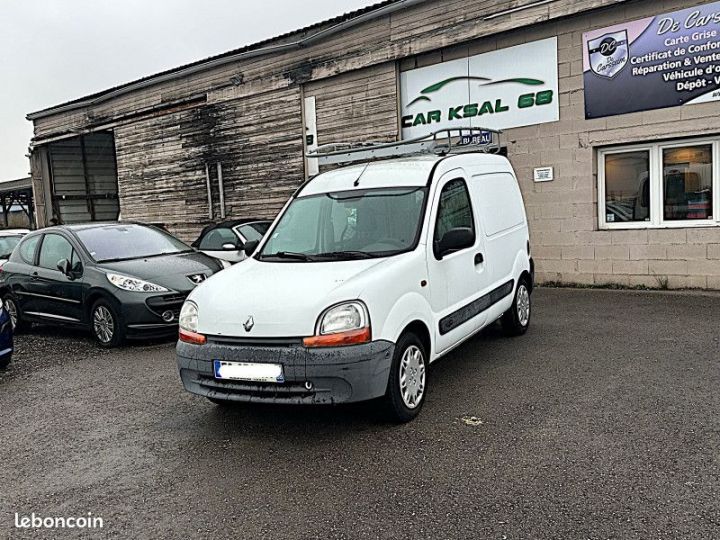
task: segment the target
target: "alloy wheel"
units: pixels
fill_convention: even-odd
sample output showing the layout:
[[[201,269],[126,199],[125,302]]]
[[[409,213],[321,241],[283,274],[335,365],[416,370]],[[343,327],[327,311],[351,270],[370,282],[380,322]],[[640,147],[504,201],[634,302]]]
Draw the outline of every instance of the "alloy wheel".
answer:
[[[100,304],[95,310],[93,316],[93,327],[96,337],[103,343],[108,343],[112,340],[114,333],[114,319],[112,314],[108,308]]]
[[[421,403],[425,388],[425,366],[422,352],[416,345],[410,345],[405,351],[400,362],[400,372],[399,381],[401,394],[404,404],[410,409],[414,409]]]
[[[526,285],[521,283],[518,288],[516,301],[518,318],[520,325],[524,327],[528,325],[530,317],[530,295]]]

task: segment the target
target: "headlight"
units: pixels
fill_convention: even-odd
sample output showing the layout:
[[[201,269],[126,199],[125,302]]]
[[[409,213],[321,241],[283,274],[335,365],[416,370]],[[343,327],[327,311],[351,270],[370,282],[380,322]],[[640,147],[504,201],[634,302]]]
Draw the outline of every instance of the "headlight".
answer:
[[[198,324],[198,309],[196,304],[191,301],[186,301],[182,306],[179,317],[179,325],[182,330],[186,330],[190,332],[197,332]]]
[[[127,291],[138,292],[166,292],[169,290],[164,287],[133,277],[112,273],[108,273],[107,278],[110,283],[119,288]]]
[[[365,328],[369,326],[369,319],[366,308],[362,302],[355,301],[337,305],[327,309],[320,319],[317,334],[322,335],[333,334]]]
[[[303,338],[303,344],[307,347],[334,347],[359,344],[370,342],[372,337],[368,312],[366,307],[361,301],[350,301],[330,307],[319,318],[315,336]]]

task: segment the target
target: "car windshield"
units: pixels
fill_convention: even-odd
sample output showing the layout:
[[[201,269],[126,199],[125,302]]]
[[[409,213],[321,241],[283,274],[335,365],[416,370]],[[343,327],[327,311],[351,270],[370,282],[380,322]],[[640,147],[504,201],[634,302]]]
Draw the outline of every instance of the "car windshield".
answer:
[[[116,224],[118,225],[92,227],[75,231],[80,240],[96,262],[106,262],[142,258],[194,251],[190,247],[171,235],[159,229],[135,224]]]
[[[290,205],[282,216],[259,256],[260,260],[293,261],[322,261],[391,256],[409,250],[415,245],[427,190],[423,188],[387,188],[329,193],[297,198]]]
[[[237,226],[236,229],[247,241],[260,241],[269,228],[270,222],[253,222]]]
[[[22,235],[18,235],[14,236],[4,236],[0,237],[0,258],[7,258],[12,252],[22,238]]]

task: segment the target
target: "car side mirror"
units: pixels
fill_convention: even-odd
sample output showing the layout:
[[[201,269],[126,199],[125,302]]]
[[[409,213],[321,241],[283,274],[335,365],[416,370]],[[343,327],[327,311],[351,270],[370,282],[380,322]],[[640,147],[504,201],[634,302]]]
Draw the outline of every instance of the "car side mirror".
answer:
[[[471,228],[461,227],[457,227],[449,230],[444,234],[440,241],[436,243],[436,257],[442,259],[445,254],[468,248],[473,246],[475,242],[475,233]]]
[[[243,248],[245,253],[248,257],[252,255],[255,251],[259,245],[259,241],[257,240],[253,240],[245,243],[244,248]]]
[[[68,259],[61,259],[57,264],[57,269],[61,271],[64,275],[70,278],[72,277],[72,270],[70,262]]]
[[[229,243],[224,243],[222,246],[222,250],[225,251],[235,251],[240,250],[241,246],[237,244],[228,242]]]

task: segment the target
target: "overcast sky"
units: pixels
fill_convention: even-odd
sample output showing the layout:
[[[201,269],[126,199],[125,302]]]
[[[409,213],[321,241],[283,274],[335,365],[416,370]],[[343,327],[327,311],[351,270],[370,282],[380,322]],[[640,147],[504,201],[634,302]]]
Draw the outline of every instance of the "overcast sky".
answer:
[[[376,0],[171,0],[0,0],[0,181],[28,176],[29,164],[25,156],[32,133],[31,123],[24,119],[27,113],[70,100],[160,71],[230,50],[372,4]]]

